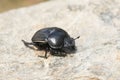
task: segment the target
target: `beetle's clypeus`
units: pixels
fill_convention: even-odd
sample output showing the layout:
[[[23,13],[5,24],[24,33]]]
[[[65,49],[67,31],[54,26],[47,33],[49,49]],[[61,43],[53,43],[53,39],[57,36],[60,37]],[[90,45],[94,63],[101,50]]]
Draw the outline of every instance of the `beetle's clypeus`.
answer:
[[[75,40],[79,38],[81,36],[78,36],[78,37],[74,39],[71,37],[69,35],[66,31],[60,28],[54,27],[50,27],[48,28],[44,28],[37,31],[32,38],[32,42],[31,43],[25,42],[27,41],[22,40],[27,47],[32,48],[30,45],[34,45],[36,47],[41,50],[41,49],[45,50],[45,56],[43,57],[47,58],[47,53],[49,50],[51,54],[54,55],[59,56],[57,55],[62,56],[66,56],[68,52],[69,53],[72,53],[76,51]]]

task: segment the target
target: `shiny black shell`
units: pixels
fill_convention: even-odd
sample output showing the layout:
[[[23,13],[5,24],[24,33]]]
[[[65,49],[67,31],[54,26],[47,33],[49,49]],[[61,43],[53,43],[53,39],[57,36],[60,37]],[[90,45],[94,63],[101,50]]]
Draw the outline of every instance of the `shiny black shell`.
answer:
[[[65,38],[70,38],[70,37],[67,32],[60,28],[55,27],[51,27],[49,28],[44,28],[37,31],[32,38],[32,42],[37,43],[49,44],[50,47],[54,49],[59,49],[63,47],[64,47],[64,42]]]

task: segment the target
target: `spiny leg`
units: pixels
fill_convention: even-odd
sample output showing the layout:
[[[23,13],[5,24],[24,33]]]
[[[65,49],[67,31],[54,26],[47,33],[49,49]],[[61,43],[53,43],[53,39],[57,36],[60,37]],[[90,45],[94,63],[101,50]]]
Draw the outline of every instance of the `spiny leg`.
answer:
[[[45,58],[47,59],[48,57],[47,56],[47,52],[49,51],[45,50],[45,55],[43,56],[38,55],[38,57]]]
[[[64,57],[68,55],[61,50],[60,51],[59,49],[58,54],[60,57]]]
[[[45,51],[45,56],[44,56],[47,60],[47,51]]]
[[[33,50],[38,50],[36,49],[29,45],[35,45],[35,43],[30,42],[32,43],[30,43],[23,40],[22,41],[26,47],[27,47]]]
[[[48,46],[45,51],[45,56],[44,56],[47,60],[48,57],[47,56],[48,50]]]
[[[57,55],[61,57],[65,57],[66,55],[67,54],[61,51],[62,50],[57,50]]]
[[[59,49],[55,50],[51,48],[50,49],[50,53],[54,56],[65,57],[67,55],[64,53],[60,50]]]
[[[45,50],[45,55],[44,56],[38,55],[38,57],[45,58],[47,59],[48,57],[47,56],[47,52],[49,51]]]
[[[67,54],[65,53],[61,53],[62,58],[63,57],[67,56]]]

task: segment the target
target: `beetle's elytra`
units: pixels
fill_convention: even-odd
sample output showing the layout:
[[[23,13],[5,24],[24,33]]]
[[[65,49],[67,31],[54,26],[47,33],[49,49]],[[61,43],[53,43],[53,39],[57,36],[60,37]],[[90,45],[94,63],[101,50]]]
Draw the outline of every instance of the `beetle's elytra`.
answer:
[[[50,51],[50,54],[58,56],[66,56],[68,52],[69,53],[72,53],[76,51],[75,40],[79,38],[81,36],[78,36],[78,37],[74,39],[71,37],[69,35],[66,31],[60,28],[55,27],[51,27],[49,28],[44,28],[39,30],[34,34],[32,38],[32,42],[31,43],[25,42],[27,41],[22,40],[27,47],[32,48],[30,45],[34,45],[36,47],[41,50],[41,49],[45,50],[45,56],[43,57],[47,58],[47,52]]]

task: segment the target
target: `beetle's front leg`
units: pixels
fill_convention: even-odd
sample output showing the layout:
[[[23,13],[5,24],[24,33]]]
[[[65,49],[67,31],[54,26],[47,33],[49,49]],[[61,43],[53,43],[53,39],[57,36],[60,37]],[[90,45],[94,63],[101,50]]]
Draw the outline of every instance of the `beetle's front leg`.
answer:
[[[59,52],[59,55],[62,57],[64,57],[68,55],[65,53],[61,50]]]
[[[61,53],[62,58],[63,57],[67,56],[67,54],[65,53]]]

